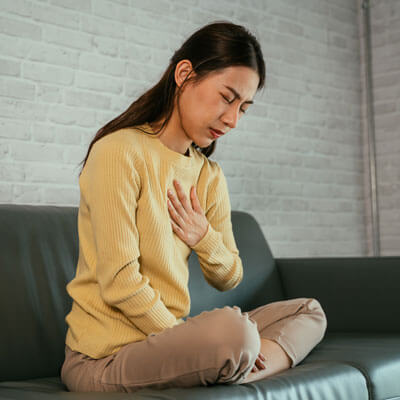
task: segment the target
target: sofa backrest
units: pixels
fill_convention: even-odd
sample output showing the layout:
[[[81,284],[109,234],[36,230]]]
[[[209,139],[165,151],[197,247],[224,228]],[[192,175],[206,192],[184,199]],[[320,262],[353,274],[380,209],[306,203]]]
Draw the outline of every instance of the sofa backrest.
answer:
[[[71,301],[65,287],[73,276],[79,250],[77,238],[77,207],[17,205],[2,205],[0,207],[0,262],[1,270],[0,293],[0,303],[2,327],[0,331],[0,360],[0,381],[55,376],[64,357],[64,344],[66,329],[65,317],[71,306]]]
[[[66,285],[75,275],[79,252],[79,241],[77,227],[78,207],[0,204],[0,263],[1,269],[0,292],[1,321],[0,340],[2,344],[0,348],[0,381],[15,380],[55,376],[59,375],[64,356],[65,338],[67,327],[65,317],[71,309],[72,301],[66,290]],[[190,316],[196,315],[202,311],[229,305],[239,305],[244,312],[269,302],[284,299],[280,281],[271,252],[259,226],[252,216],[244,212],[232,211],[232,220],[233,230],[245,271],[243,280],[235,289],[225,292],[219,292],[205,281],[199,266],[196,253],[192,252],[189,261],[190,276],[189,283],[192,304]]]

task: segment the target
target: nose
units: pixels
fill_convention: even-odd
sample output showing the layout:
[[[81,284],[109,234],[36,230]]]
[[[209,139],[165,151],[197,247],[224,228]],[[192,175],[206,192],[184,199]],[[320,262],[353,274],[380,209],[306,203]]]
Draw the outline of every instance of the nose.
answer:
[[[222,119],[224,123],[230,127],[232,129],[234,129],[236,126],[240,118],[239,113],[240,111],[236,108],[238,107],[229,107],[229,108],[224,114]]]

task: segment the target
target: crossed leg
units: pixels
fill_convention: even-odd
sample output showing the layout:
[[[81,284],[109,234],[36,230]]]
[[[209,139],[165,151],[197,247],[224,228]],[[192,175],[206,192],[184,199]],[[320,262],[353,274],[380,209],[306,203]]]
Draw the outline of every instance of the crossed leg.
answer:
[[[247,383],[259,380],[286,370],[295,366],[304,359],[307,355],[322,339],[325,333],[327,325],[326,316],[319,302],[313,298],[296,298],[290,300],[275,302],[257,308],[248,312],[249,318],[257,322],[257,326],[261,341],[261,346],[260,351],[266,358],[265,364],[266,368],[262,369],[257,368],[256,372],[251,372],[239,383]]]

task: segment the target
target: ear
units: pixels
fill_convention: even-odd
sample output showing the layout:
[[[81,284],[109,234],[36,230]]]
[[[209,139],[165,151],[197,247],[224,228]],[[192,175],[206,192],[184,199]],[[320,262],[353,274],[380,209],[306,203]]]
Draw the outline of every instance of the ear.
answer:
[[[182,87],[181,86],[189,74],[190,74],[190,78],[196,75],[194,70],[193,69],[191,61],[187,59],[185,59],[178,62],[176,67],[175,70],[175,81],[178,87]]]

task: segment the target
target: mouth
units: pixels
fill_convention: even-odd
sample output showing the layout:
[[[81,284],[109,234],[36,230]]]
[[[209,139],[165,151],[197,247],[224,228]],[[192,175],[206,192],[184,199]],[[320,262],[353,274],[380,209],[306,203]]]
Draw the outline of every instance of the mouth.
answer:
[[[211,132],[214,138],[218,138],[224,134],[225,133],[219,132],[221,131],[216,131],[210,128],[210,132]]]

